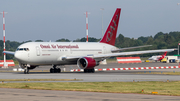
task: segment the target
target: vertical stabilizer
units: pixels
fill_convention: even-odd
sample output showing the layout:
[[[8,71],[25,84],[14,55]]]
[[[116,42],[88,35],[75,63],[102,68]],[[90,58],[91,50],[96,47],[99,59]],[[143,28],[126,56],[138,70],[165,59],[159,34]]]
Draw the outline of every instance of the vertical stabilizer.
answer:
[[[115,41],[117,32],[118,25],[120,16],[121,8],[117,8],[111,21],[102,39],[100,42],[101,43],[106,43],[114,46],[115,45]]]
[[[162,55],[160,55],[162,56],[158,59],[161,60],[166,56],[167,52],[166,52]]]

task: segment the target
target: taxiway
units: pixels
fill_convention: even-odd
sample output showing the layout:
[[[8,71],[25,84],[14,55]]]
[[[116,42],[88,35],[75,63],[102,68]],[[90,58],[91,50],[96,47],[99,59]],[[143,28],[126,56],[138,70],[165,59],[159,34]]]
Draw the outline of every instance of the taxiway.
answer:
[[[174,71],[175,72],[180,71],[180,69],[163,69],[141,70],[136,70],[114,71],[98,71],[94,73],[72,72],[68,71],[72,68],[78,68],[74,65],[73,65],[69,67],[67,66],[62,68],[66,68],[66,72],[59,73],[39,72],[30,72],[30,74],[25,74],[22,72],[12,72],[12,68],[4,69],[1,68],[0,71],[4,71],[0,73],[0,79],[76,79],[82,79],[82,81],[55,81],[56,82],[133,82],[133,79],[135,82],[140,81],[175,81],[180,80],[180,76],[179,75],[175,75],[149,74],[136,74],[139,72],[170,72]],[[39,90],[17,89],[12,89],[0,88],[0,96],[1,100],[6,101],[12,100],[17,101],[21,100],[32,101],[48,101],[53,99],[54,100],[70,100],[77,101],[81,100],[92,101],[117,101],[121,100],[121,101],[125,100],[142,101],[149,101],[156,100],[160,101],[169,100],[179,101],[180,97],[176,96],[151,95],[131,94],[109,93],[86,92],[66,91],[59,91],[43,90]],[[99,67],[96,68],[117,68],[142,67],[163,66],[178,66],[178,63],[152,63],[130,64],[125,64],[109,63],[111,64],[97,66]],[[48,70],[52,67],[48,66],[43,66],[31,71],[38,71],[36,70],[43,71]],[[26,82],[34,82],[32,81],[23,81]],[[45,81],[43,82],[47,82],[49,81]]]

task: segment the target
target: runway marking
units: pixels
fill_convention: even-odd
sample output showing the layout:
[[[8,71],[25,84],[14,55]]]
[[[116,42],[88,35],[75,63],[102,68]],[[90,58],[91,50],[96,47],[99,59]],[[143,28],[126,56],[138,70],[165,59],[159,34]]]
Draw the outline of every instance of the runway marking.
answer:
[[[164,66],[160,67],[137,67],[123,68],[107,68],[99,69],[95,69],[95,71],[116,71],[121,70],[119,71],[124,70],[142,70],[155,69],[175,69],[180,68],[180,66]],[[69,71],[73,72],[80,71],[84,71],[84,69],[72,69]]]

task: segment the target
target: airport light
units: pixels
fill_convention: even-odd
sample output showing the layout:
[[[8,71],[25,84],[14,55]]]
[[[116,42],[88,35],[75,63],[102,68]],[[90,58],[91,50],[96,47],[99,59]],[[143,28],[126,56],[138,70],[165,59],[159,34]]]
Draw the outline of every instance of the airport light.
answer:
[[[103,36],[103,12],[104,8],[99,9],[102,11],[102,38]]]
[[[5,52],[5,14],[7,14],[7,12],[3,12],[5,11],[1,12],[0,13],[1,14],[3,14],[3,36],[4,46],[4,50]],[[6,63],[6,54],[4,53],[4,68],[7,68],[8,66]]]
[[[86,15],[86,33],[87,41],[85,42],[88,42],[88,14],[90,14],[90,13],[86,11],[85,13]]]
[[[179,47],[180,43],[178,43],[178,56],[179,54]],[[177,3],[178,6],[180,3]]]
[[[178,43],[178,56],[179,54],[179,47],[180,43]]]

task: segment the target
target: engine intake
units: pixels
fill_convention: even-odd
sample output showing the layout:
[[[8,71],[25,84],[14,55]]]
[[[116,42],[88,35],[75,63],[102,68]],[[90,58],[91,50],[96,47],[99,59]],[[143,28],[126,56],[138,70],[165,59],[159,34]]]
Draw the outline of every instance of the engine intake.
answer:
[[[77,62],[78,67],[82,69],[91,69],[95,67],[95,66],[99,64],[92,58],[88,57],[82,57],[84,58],[79,58]]]

